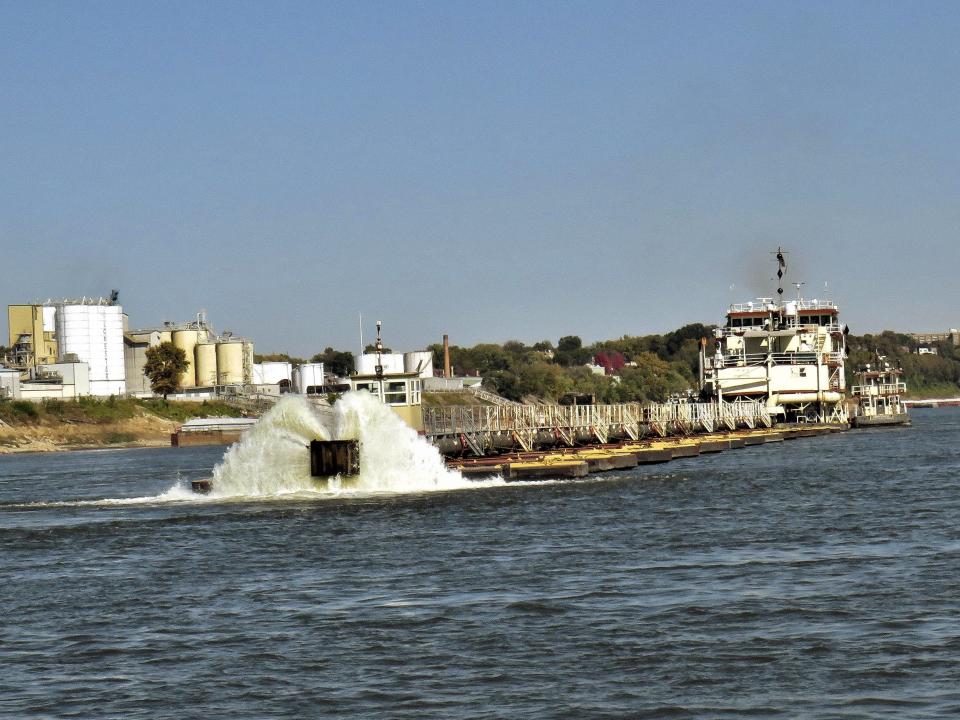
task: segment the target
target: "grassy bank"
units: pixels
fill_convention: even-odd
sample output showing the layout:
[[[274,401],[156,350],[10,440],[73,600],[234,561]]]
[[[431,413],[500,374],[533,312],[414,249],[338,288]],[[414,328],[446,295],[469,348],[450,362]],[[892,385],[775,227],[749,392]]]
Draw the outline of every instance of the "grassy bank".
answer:
[[[0,401],[0,453],[110,447],[168,446],[170,435],[179,423],[194,417],[236,417],[242,414],[239,409],[226,403],[205,401],[201,403],[173,402],[156,399],[94,398],[87,397],[74,400],[49,400],[37,403],[26,401]]]

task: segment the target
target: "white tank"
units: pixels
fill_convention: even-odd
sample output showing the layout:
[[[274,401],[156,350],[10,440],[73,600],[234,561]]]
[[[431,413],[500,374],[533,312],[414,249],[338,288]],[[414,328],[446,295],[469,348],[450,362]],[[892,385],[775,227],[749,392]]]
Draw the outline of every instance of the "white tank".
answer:
[[[420,377],[433,377],[433,353],[430,351],[413,351],[404,354],[404,372],[409,373],[417,372]]]
[[[243,384],[244,380],[243,368],[244,364],[243,341],[228,341],[216,343],[217,385],[234,385]]]
[[[313,393],[319,392],[319,388],[324,385],[324,363],[304,363],[294,370],[294,383],[295,391],[302,394]]]
[[[385,374],[400,374],[404,372],[404,356],[400,353],[381,354],[381,363]],[[372,375],[376,373],[377,355],[374,353],[360,355],[357,362],[357,370],[359,375]]]
[[[195,349],[198,343],[198,331],[195,329],[181,329],[172,332],[172,341],[174,345],[184,351],[188,364],[187,368],[181,376],[180,385],[183,388],[189,388],[196,387],[195,353]]]
[[[197,386],[206,388],[216,386],[218,374],[217,367],[216,345],[212,343],[200,343],[195,346],[196,376]]]
[[[65,302],[55,305],[54,320],[58,342],[58,349],[61,358],[72,353],[82,362],[87,363],[89,371],[90,393],[96,395],[122,394],[126,392],[123,335],[123,315],[121,306],[97,303]],[[44,309],[44,326],[50,322],[50,312]]]
[[[262,380],[262,384],[279,384],[284,381],[290,384],[292,377],[292,363],[285,361],[266,361],[261,364]]]

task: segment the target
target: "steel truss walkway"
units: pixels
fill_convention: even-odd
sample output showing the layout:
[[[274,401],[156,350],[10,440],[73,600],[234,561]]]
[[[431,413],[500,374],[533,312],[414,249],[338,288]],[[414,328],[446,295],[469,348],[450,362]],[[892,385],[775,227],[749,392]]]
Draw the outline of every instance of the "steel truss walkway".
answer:
[[[609,405],[519,405],[423,407],[425,436],[444,450],[459,446],[464,454],[480,455],[512,449],[531,451],[537,448],[627,441],[653,435],[661,437],[744,428],[771,427],[772,421],[766,404],[754,401],[740,401],[732,403],[636,403]]]

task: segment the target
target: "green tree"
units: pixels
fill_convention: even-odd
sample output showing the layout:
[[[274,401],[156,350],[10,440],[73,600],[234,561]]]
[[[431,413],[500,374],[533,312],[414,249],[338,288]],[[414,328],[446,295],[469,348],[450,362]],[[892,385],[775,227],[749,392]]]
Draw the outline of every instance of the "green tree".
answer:
[[[146,363],[144,367],[144,374],[149,378],[153,392],[161,395],[166,399],[169,394],[177,391],[180,387],[180,378],[189,366],[185,351],[170,342],[165,342],[146,350]]]
[[[563,366],[573,366],[586,364],[592,358],[592,353],[582,346],[582,339],[578,336],[564,336],[559,339],[556,350],[554,354],[554,362]]]
[[[304,364],[305,360],[301,358],[292,356],[287,353],[268,353],[266,354],[254,354],[254,363],[271,362],[289,362],[294,365]]]
[[[341,377],[348,377],[353,371],[355,366],[353,353],[348,351],[340,351],[336,350],[331,347],[327,347],[323,352],[315,355],[311,358],[311,362],[318,363],[323,363],[325,371],[329,372]]]

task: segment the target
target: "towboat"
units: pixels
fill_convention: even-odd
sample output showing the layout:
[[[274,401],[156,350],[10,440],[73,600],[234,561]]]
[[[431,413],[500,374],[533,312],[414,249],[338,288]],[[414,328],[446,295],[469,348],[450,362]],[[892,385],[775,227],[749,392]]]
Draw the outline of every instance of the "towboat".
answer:
[[[813,422],[846,424],[848,420],[844,363],[848,328],[840,322],[838,305],[827,299],[806,299],[799,293],[803,283],[794,283],[798,292],[795,299],[783,299],[782,280],[786,266],[785,251],[778,247],[776,256],[781,287],[777,287],[777,299],[766,297],[729,306],[724,323],[714,331],[712,349],[707,341],[701,341],[700,362],[700,384],[702,397],[721,403],[750,400],[763,402],[778,422],[794,423]]]
[[[854,373],[859,383],[852,388],[852,395],[856,402],[850,422],[853,427],[864,427],[898,425],[911,425],[907,407],[900,396],[906,392],[906,384],[902,379],[903,369],[891,367],[884,356],[877,355],[876,364],[867,364]]]

